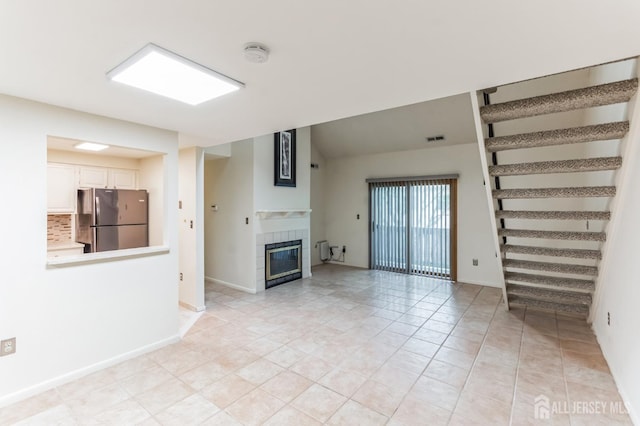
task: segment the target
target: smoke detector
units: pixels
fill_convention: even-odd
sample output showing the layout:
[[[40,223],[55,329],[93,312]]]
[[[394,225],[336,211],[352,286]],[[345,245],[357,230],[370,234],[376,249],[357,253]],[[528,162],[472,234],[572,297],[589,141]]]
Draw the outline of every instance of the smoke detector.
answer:
[[[247,61],[254,63],[264,63],[268,61],[269,51],[267,47],[259,43],[252,42],[246,44],[244,48],[244,56]]]

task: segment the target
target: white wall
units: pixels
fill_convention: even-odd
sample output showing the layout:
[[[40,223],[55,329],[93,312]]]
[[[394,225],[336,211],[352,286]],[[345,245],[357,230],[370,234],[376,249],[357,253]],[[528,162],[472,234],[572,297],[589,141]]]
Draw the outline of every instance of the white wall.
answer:
[[[253,157],[254,145],[252,139],[232,143],[231,158],[206,161],[204,182],[205,224],[205,275],[208,279],[251,292],[255,292],[255,247],[253,189]],[[210,205],[218,205],[218,212],[211,211]],[[244,222],[248,217],[249,225]]]
[[[623,156],[623,165],[616,180],[617,194],[611,206],[612,219],[607,229],[607,241],[605,245],[591,315],[594,330],[622,397],[629,406],[632,419],[635,424],[640,424],[640,343],[638,339],[638,328],[640,324],[640,281],[637,270],[638,254],[640,250],[640,225],[637,214],[640,210],[640,194],[637,189],[637,184],[640,180],[640,149],[637,142],[640,138],[640,99],[637,94],[630,103],[633,107],[629,111],[631,129],[621,145]],[[592,83],[595,84],[629,78],[638,72],[635,63],[621,63],[602,67],[592,74]],[[626,114],[625,109],[618,106],[614,108],[599,109],[591,113],[588,118],[593,122],[601,122],[622,119]],[[594,154],[601,155],[612,148],[593,146]],[[606,321],[609,313],[611,317],[611,325]]]
[[[254,205],[256,210],[299,209],[310,209],[310,158],[311,152],[310,127],[296,129],[296,187],[283,187],[274,185],[274,138],[273,134],[261,136],[254,139]],[[295,229],[309,229],[309,216],[303,218],[280,220],[276,219],[266,220],[256,220],[256,234]],[[303,259],[304,264],[309,264],[309,259]]]
[[[330,244],[339,246],[346,245],[345,264],[360,267],[368,267],[368,187],[365,179],[370,178],[436,175],[458,173],[458,281],[494,286],[500,286],[500,274],[492,242],[492,229],[490,225],[489,210],[486,202],[477,146],[472,143],[438,148],[428,148],[420,150],[333,159],[327,160],[325,187],[325,215],[326,233]],[[479,266],[471,266],[474,258],[479,260]]]
[[[274,186],[274,138],[273,134],[261,136],[254,139],[254,162],[255,208],[259,210],[295,208],[303,208],[308,209],[310,204],[310,127],[296,129],[296,187],[284,187]]]
[[[316,164],[320,167],[316,169],[311,169],[310,184],[310,207],[312,211],[310,219],[310,247],[311,265],[313,266],[321,264],[319,248],[316,246],[317,242],[326,239],[325,214],[325,189],[326,163],[324,157],[311,142],[311,162]]]
[[[182,278],[179,284],[179,295],[181,304],[195,311],[201,311],[205,309],[204,294],[204,211],[203,200],[204,192],[203,188],[204,174],[204,153],[202,149],[197,147],[181,149],[179,155],[179,200],[181,204],[178,215],[179,241],[180,252],[179,257],[179,267]]]
[[[164,345],[178,338],[177,277],[176,229],[177,177],[177,135],[171,132],[68,110],[6,96],[0,96],[0,114],[4,123],[0,128],[0,169],[2,173],[2,193],[6,203],[0,211],[0,221],[6,225],[2,230],[3,249],[0,264],[3,275],[0,291],[0,338],[17,337],[17,354],[0,358],[0,405],[4,405],[124,358]],[[164,236],[173,250],[159,254],[66,267],[46,268],[46,183],[47,135],[57,135],[80,140],[89,140],[166,153],[167,182],[163,207],[168,213],[164,219]]]

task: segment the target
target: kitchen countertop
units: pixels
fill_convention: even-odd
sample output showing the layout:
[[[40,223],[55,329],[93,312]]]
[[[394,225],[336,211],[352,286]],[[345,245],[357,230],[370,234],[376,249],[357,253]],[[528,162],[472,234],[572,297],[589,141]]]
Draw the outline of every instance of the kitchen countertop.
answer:
[[[84,248],[84,244],[75,242],[73,241],[67,241],[63,242],[48,242],[47,246],[47,250],[49,251],[54,250],[62,250],[80,248]]]

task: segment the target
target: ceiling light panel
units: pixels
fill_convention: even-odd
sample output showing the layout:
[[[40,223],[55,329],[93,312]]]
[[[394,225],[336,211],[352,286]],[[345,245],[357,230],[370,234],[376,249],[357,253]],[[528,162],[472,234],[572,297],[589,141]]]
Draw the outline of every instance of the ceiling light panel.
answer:
[[[83,142],[74,145],[74,148],[82,150],[93,151],[101,151],[106,149],[109,148],[109,145],[87,142]]]
[[[117,67],[107,73],[107,77],[111,80],[167,97],[192,105],[196,105],[232,92],[244,87],[242,83],[225,76],[167,50],[153,44],[149,44],[143,48]]]

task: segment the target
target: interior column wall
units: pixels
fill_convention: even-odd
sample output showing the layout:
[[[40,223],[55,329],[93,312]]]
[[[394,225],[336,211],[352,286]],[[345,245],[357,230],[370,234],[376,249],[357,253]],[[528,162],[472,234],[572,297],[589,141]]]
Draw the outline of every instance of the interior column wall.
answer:
[[[203,217],[204,213],[203,199],[204,167],[204,160],[203,149],[196,147],[180,150],[179,156],[179,219],[178,224],[180,239],[180,276],[179,287],[180,303],[195,311],[201,311],[205,309],[204,296],[204,223]]]
[[[206,161],[204,176],[205,188],[204,203],[207,207],[204,218],[205,276],[207,280],[219,283],[248,292],[256,292],[255,273],[255,236],[253,224],[255,214],[253,200],[254,183],[253,174],[253,138],[231,143],[231,157]]]
[[[0,259],[3,278],[0,287],[0,338],[17,337],[17,353],[0,359],[0,406],[31,395],[128,358],[162,346],[178,339],[178,292],[176,281],[178,272],[176,215],[178,146],[177,133],[0,95],[0,116],[4,117],[0,130],[0,168],[3,178],[3,197],[9,203],[0,212],[0,220],[6,225],[1,238],[11,247]],[[160,254],[58,267],[47,267],[46,219],[47,215],[47,139],[49,135],[104,143],[157,152],[165,154],[162,228],[168,250]]]

